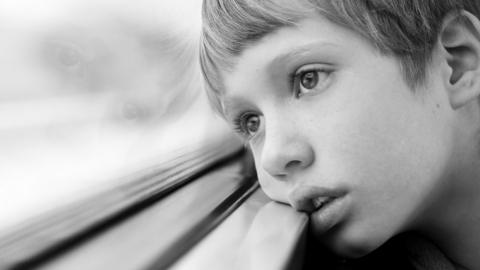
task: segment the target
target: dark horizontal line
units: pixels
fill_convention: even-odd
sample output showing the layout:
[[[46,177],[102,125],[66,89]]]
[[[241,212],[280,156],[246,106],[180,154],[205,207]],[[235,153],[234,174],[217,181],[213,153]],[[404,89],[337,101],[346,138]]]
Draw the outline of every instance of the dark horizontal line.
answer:
[[[0,268],[21,269],[38,265],[102,231],[120,221],[151,205],[185,184],[207,172],[212,168],[237,157],[243,153],[243,149],[234,138],[229,137],[223,141],[209,144],[198,149],[186,151],[179,154],[177,158],[153,168],[149,168],[134,175],[123,181],[117,186],[74,204],[41,216],[31,221],[6,235],[0,236]]]
[[[170,247],[167,252],[160,254],[154,262],[146,269],[150,270],[165,269],[175,263],[178,259],[192,248],[205,236],[224,220],[248,198],[258,187],[258,182],[254,179],[250,179],[243,182],[243,184],[231,194],[219,205],[201,221],[194,226],[192,228],[173,244]]]

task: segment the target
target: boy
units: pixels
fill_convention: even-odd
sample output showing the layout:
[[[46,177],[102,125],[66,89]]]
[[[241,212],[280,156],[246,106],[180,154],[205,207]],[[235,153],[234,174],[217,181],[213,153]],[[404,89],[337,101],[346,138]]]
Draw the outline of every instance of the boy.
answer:
[[[343,258],[357,258],[372,252],[394,236],[404,232],[416,232],[431,240],[457,268],[480,269],[480,153],[479,149],[480,109],[478,98],[480,94],[480,3],[475,0],[277,0],[205,0],[203,8],[203,34],[200,57],[208,95],[213,105],[247,142],[254,155],[259,181],[266,194],[273,199],[310,214],[313,234],[330,249]]]

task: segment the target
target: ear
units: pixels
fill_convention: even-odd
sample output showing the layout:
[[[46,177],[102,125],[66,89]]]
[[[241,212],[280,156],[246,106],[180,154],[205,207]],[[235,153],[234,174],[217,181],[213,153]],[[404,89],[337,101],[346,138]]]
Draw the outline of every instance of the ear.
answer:
[[[462,11],[447,15],[444,19],[442,27],[439,33],[439,38],[447,63],[451,70],[449,77],[445,82],[452,108],[457,109],[478,98],[480,94],[480,21],[472,14],[466,11]]]

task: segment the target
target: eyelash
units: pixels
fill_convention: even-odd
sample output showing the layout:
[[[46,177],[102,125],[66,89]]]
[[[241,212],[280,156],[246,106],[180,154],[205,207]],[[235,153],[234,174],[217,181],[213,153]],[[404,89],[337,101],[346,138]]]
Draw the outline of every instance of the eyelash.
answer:
[[[293,73],[289,74],[289,84],[292,90],[294,95],[296,98],[300,98],[302,96],[299,92],[300,89],[301,77],[306,74],[311,72],[322,73],[327,74],[325,75],[330,76],[333,71],[331,68],[323,67],[324,66],[320,67],[319,66],[315,64],[311,64],[311,65],[302,66],[302,67],[294,71]]]
[[[298,69],[293,73],[289,74],[289,84],[293,90],[293,92],[296,98],[302,97],[299,92],[300,87],[299,84],[302,76],[310,72],[325,73],[328,77],[334,70],[323,67],[319,67],[314,65],[309,65],[313,67],[307,68],[303,67]],[[247,140],[251,139],[254,135],[249,134],[249,132],[246,127],[248,119],[253,116],[260,117],[260,115],[254,112],[243,112],[234,117],[233,122],[234,130],[239,134],[247,138]]]
[[[257,113],[251,112],[243,112],[236,116],[233,120],[233,125],[235,132],[249,139],[254,136],[249,134],[248,130],[246,130],[246,121],[247,121],[249,117],[254,116],[260,117]]]

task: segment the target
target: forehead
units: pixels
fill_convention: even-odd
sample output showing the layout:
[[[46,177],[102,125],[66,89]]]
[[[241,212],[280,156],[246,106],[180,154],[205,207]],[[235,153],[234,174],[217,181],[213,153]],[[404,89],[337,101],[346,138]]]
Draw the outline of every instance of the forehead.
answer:
[[[223,73],[225,92],[222,99],[224,110],[228,110],[229,106],[242,101],[243,97],[252,91],[258,94],[262,91],[254,91],[273,80],[280,79],[302,64],[331,61],[335,59],[355,59],[353,55],[359,52],[356,48],[364,48],[375,51],[370,42],[351,30],[333,23],[319,15],[312,15],[298,22],[295,26],[283,27],[252,44],[237,57],[235,64],[231,70]]]

